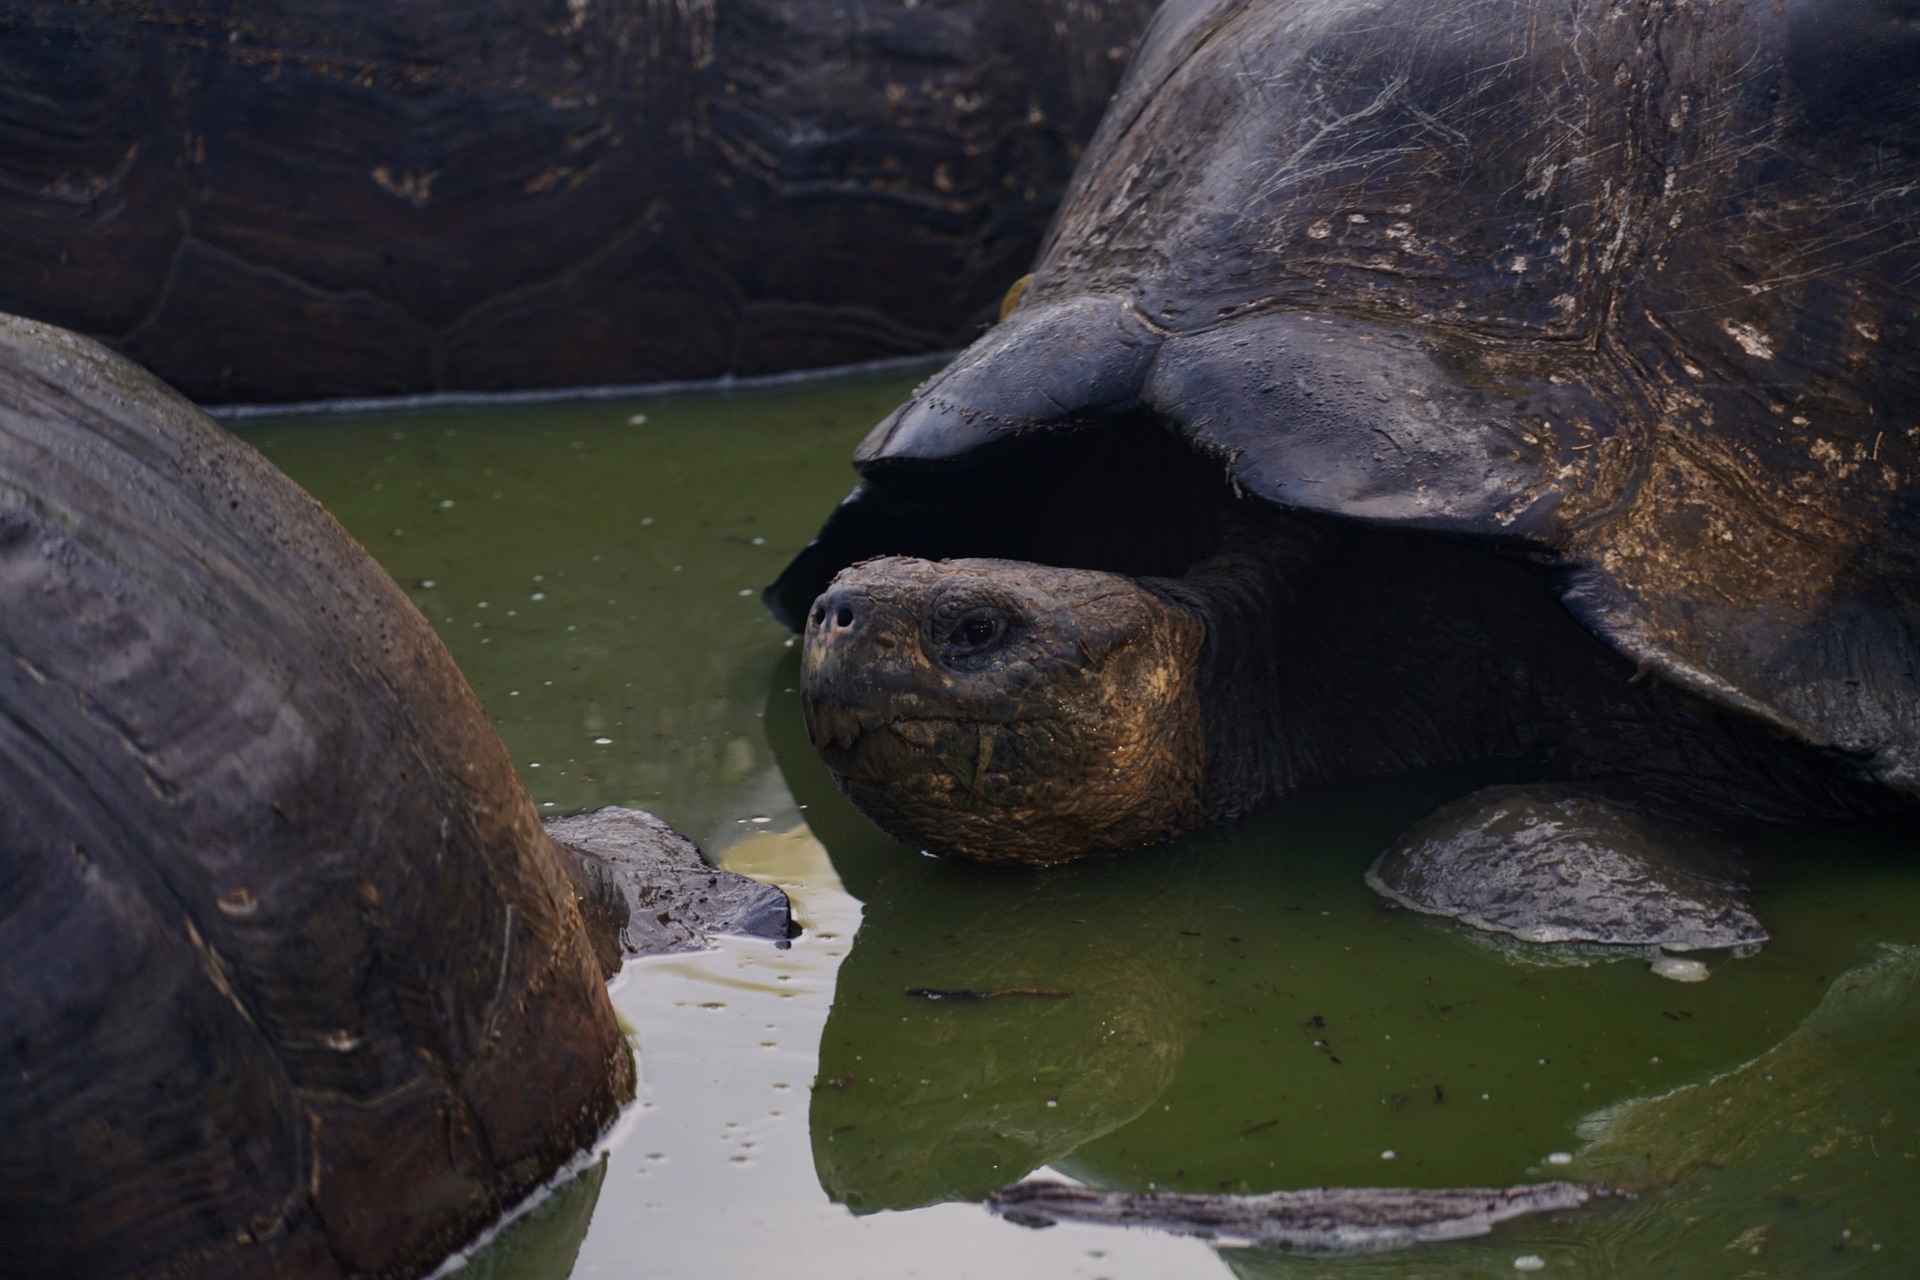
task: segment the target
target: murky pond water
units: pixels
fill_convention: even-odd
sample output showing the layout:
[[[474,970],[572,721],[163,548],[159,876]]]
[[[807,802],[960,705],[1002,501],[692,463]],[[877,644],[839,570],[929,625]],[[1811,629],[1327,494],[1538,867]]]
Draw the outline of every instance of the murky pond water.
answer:
[[[794,689],[797,656],[756,596],[850,482],[849,449],[915,380],[889,376],[778,390],[645,400],[241,423],[240,432],[323,501],[389,568],[447,640],[548,814],[622,803],[659,812],[722,863],[788,887],[807,930],[788,950],[736,939],[702,954],[631,963],[613,989],[639,1050],[641,1096],[598,1156],[470,1260],[465,1277],[704,1277],[770,1270],[790,1277],[1487,1276],[1534,1269],[1570,1276],[1888,1276],[1920,1273],[1920,860],[1910,846],[1798,835],[1768,852],[1755,901],[1775,940],[1751,959],[1716,959],[1704,985],[1665,982],[1640,962],[1522,965],[1435,921],[1381,911],[1359,874],[1393,834],[1478,779],[1430,779],[1316,797],[1220,833],[1050,872],[984,869],[925,858],[878,835],[841,801],[805,746]],[[966,1202],[1042,1166],[1103,1188],[1253,1191],[1323,1185],[1498,1185],[1553,1176],[1613,1180],[1638,1191],[1565,1216],[1511,1224],[1484,1239],[1356,1258],[1302,1257],[1084,1227],[1026,1230]],[[918,988],[1048,992],[951,1003],[906,995]]]

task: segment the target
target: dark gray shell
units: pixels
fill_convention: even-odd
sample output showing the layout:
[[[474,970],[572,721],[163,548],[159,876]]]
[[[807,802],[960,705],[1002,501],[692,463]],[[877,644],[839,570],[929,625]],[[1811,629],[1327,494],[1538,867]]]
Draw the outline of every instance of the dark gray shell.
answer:
[[[561,864],[496,734],[432,630],[400,591],[310,496],[162,384],[88,340],[36,323],[0,316],[0,1270],[12,1277],[420,1275],[597,1135],[631,1090],[633,1071]]]
[[[1704,696],[1853,757],[1866,777],[1920,795],[1920,690],[1913,664],[1920,619],[1920,431],[1920,35],[1894,0],[1569,5],[1539,0],[1172,0],[1158,15],[1078,174],[1018,308],[876,429],[855,456],[867,481],[768,595],[775,612],[795,617],[834,566],[904,542],[955,466],[990,455],[1011,475],[1013,452],[1071,432],[1088,441],[1144,408],[1199,454],[1219,458],[1241,490],[1290,507],[1395,526],[1502,539],[1563,570],[1558,587],[1571,610],[1621,651]]]

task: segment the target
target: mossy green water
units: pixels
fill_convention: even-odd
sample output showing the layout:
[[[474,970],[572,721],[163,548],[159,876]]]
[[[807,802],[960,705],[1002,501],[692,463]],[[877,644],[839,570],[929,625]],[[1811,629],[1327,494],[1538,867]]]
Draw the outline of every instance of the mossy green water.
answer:
[[[513,409],[446,410],[399,416],[318,417],[248,425],[241,433],[313,493],[376,555],[438,629],[506,739],[535,798],[554,813],[628,803],[655,811],[707,844],[747,784],[768,779],[770,762],[760,720],[769,672],[787,636],[760,608],[758,593],[852,481],[849,440],[913,385],[912,376],[813,387],[806,391]]]
[[[1920,852],[1894,843],[1797,834],[1767,853],[1755,901],[1774,938],[1756,957],[1714,960],[1706,984],[1668,983],[1638,961],[1521,965],[1445,925],[1380,909],[1359,874],[1394,833],[1477,779],[1430,779],[1322,796],[1175,845],[1048,872],[984,869],[925,858],[878,835],[840,801],[803,742],[788,637],[762,613],[756,595],[850,483],[851,445],[908,390],[912,377],[885,377],[763,393],[251,423],[241,433],[319,497],[378,556],[436,624],[502,732],[544,813],[630,803],[661,813],[710,851],[789,884],[812,928],[786,952],[757,943],[629,967],[614,994],[639,1035],[643,1096],[600,1169],[482,1255],[488,1276],[711,1276],[769,1260],[795,1275],[1489,1275],[1535,1255],[1556,1275],[1906,1275],[1920,1261],[1920,1020],[1908,946],[1920,943]],[[1084,1227],[1033,1233],[942,1202],[976,1197],[1039,1166],[1112,1188],[1250,1191],[1323,1184],[1447,1186],[1575,1176],[1621,1179],[1640,1195],[1472,1242],[1368,1258],[1306,1259],[1233,1251]],[[907,994],[926,990],[1006,993],[966,1001]]]

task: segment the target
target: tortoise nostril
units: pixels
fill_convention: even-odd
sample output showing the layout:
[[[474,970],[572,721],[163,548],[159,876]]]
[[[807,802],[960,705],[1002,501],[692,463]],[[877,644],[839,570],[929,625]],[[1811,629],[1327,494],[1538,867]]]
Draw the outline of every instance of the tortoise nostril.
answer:
[[[866,613],[864,597],[858,589],[841,586],[833,588],[816,599],[809,612],[808,629],[824,640],[837,640],[848,639],[861,628]]]

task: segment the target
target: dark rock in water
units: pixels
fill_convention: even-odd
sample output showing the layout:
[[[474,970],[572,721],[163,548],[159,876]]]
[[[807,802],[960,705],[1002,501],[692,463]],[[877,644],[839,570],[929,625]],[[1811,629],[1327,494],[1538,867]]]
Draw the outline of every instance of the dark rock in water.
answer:
[[[1155,0],[972,0],[904,6],[893,0],[566,3],[562,0],[493,0],[465,6],[169,0],[136,6],[21,0],[0,17],[0,152],[9,158],[0,198],[0,306],[97,335],[203,402],[609,383],[767,372],[963,346],[1027,263]]]
[[[641,811],[609,806],[592,813],[546,820],[547,833],[575,856],[582,907],[604,968],[610,977],[624,955],[657,954],[702,948],[714,933],[785,939],[793,929],[789,901],[781,889],[705,863],[696,847],[661,820]]]
[[[1753,946],[1768,936],[1743,899],[1743,886],[1731,877],[1733,851],[1707,836],[1652,822],[1630,809],[1565,788],[1504,786],[1485,789],[1438,810],[1385,851],[1365,875],[1370,887],[1401,906],[1537,943],[1582,942],[1683,951]]]
[[[35,322],[0,316],[0,1270],[10,1277],[316,1277],[419,1275],[537,1185],[601,1131],[632,1091],[633,1069],[559,858],[492,727],[437,636],[397,587],[310,496],[157,380],[87,340]]]
[[[1149,1228],[1185,1235],[1308,1252],[1363,1252],[1484,1235],[1497,1223],[1525,1214],[1583,1206],[1596,1190],[1569,1182],[1549,1182],[1505,1188],[1419,1189],[1367,1188],[1324,1188],[1253,1195],[1205,1195],[1105,1192],[1042,1179],[1013,1185],[993,1196],[988,1203],[997,1214],[1024,1225],[1043,1227],[1065,1222]]]

